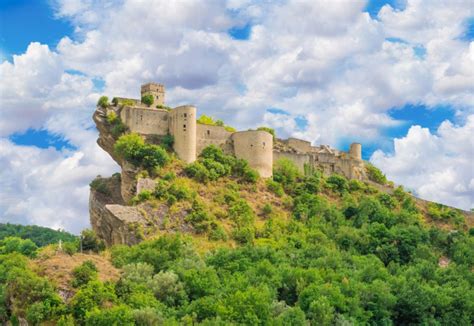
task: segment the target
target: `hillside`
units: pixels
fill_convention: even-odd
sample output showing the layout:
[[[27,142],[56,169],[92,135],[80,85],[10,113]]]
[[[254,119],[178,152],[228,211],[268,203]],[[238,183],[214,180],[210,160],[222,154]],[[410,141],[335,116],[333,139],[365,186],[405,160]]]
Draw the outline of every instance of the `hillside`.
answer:
[[[179,159],[171,149],[170,138],[144,138],[137,134],[127,132],[118,119],[95,115],[100,132],[99,142],[122,167],[122,173],[107,177],[97,177],[91,184],[91,223],[95,232],[83,231],[82,254],[77,242],[66,242],[61,248],[53,244],[41,249],[31,248],[23,239],[9,238],[0,242],[0,297],[4,299],[0,309],[1,321],[27,321],[32,324],[85,325],[472,325],[474,321],[474,227],[471,213],[418,199],[387,181],[382,172],[370,165],[365,166],[370,180],[351,179],[309,168],[302,172],[290,160],[280,159],[273,164],[272,178],[262,178],[245,162],[212,145],[204,148],[196,161],[188,164]]]
[[[77,237],[65,231],[59,230],[55,230],[48,228],[32,225],[26,225],[28,226],[6,223],[7,224],[0,223],[0,241],[7,237],[18,237],[24,239],[28,239],[34,242],[39,247],[45,246],[49,244],[56,243],[60,240],[63,242],[76,241]]]

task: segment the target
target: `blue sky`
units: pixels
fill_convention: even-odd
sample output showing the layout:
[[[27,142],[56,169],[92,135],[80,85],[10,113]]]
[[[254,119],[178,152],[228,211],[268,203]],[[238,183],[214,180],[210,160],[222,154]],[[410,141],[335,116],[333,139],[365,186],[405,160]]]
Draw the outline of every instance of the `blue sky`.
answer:
[[[13,54],[21,54],[25,51],[30,42],[37,41],[53,47],[58,43],[60,39],[66,35],[70,35],[73,31],[72,27],[66,20],[55,19],[53,11],[48,1],[42,0],[2,0],[0,3],[0,30],[1,50],[6,59],[11,60]]]
[[[372,1],[352,0],[327,3],[319,0],[298,1],[204,2],[158,0],[152,5],[134,1],[2,0],[0,4],[0,112],[0,162],[5,165],[0,173],[0,184],[10,186],[0,190],[0,219],[64,228],[76,232],[87,225],[88,182],[98,174],[109,175],[119,168],[95,143],[97,135],[91,117],[99,95],[137,97],[140,84],[149,81],[164,82],[168,85],[166,99],[170,106],[192,103],[203,113],[223,120],[239,129],[254,128],[263,125],[273,127],[281,137],[298,137],[344,150],[354,141],[363,143],[363,157],[380,167],[394,181],[416,191],[421,197],[468,209],[474,205],[474,172],[472,168],[474,121],[474,42],[474,10],[468,1],[414,1],[408,0]]]

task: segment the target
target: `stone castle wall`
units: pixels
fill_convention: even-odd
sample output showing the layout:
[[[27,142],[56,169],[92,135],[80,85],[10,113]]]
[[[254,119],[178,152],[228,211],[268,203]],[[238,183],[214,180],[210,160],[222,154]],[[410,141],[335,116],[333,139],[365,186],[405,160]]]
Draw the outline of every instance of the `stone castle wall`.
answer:
[[[227,154],[231,154],[248,161],[250,166],[258,171],[262,177],[271,177],[273,168],[273,163],[281,158],[286,158],[292,161],[301,172],[305,172],[305,167],[321,170],[326,174],[337,173],[352,178],[366,180],[365,167],[361,155],[361,145],[357,143],[352,143],[348,152],[342,152],[323,145],[318,147],[312,146],[309,141],[293,138],[285,140],[277,140],[274,144],[272,135],[264,131],[255,131],[227,132],[223,126],[206,125],[197,123],[197,109],[193,106],[180,106],[170,111],[159,109],[146,107],[137,100],[133,100],[134,106],[124,106],[120,111],[121,120],[129,127],[130,131],[139,133],[146,136],[151,135],[163,136],[169,134],[174,135],[174,150],[181,159],[188,163],[193,162],[206,146],[215,145],[223,149]],[[149,83],[141,86],[141,95],[150,94],[154,96],[155,104],[164,104],[165,91],[162,84]],[[117,98],[119,103],[125,100],[130,103],[131,99]]]
[[[198,156],[205,147],[211,145],[215,145],[224,149],[225,152],[233,151],[233,147],[231,150],[228,145],[232,135],[232,132],[227,131],[224,127],[220,126],[207,125],[198,123],[196,128],[197,150]]]
[[[132,107],[126,106],[121,109],[120,116],[121,120],[129,127],[130,131],[146,135],[149,134],[165,135],[169,133],[169,115],[168,111],[159,109],[144,107]]]

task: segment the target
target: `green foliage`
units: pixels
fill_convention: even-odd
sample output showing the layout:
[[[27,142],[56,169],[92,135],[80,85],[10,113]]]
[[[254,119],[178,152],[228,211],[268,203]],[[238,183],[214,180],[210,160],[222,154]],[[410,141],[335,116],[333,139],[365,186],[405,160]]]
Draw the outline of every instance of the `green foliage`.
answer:
[[[150,106],[154,103],[154,99],[153,95],[149,94],[145,95],[141,97],[141,102],[146,105],[149,106]]]
[[[198,181],[204,183],[217,180],[222,177],[228,176],[232,176],[240,179],[241,181],[249,183],[256,183],[259,176],[257,172],[249,167],[248,162],[223,153],[222,149],[214,145],[207,146],[209,147],[204,148],[199,157],[198,160],[188,165],[185,169],[186,174]]]
[[[197,119],[197,123],[207,125],[219,126],[224,127],[226,131],[230,132],[234,132],[237,130],[231,126],[225,125],[223,121],[219,119],[217,120],[215,120],[211,117],[206,115],[202,115]]]
[[[101,96],[98,101],[97,103],[97,107],[98,106],[102,108],[106,108],[109,104],[108,101],[108,97],[106,96]]]
[[[456,223],[457,224],[464,224],[464,216],[457,210],[453,208],[448,207],[441,204],[433,203],[429,203],[428,206],[428,214],[432,219],[437,220],[442,220],[446,222],[452,221]]]
[[[265,131],[271,134],[274,140],[276,138],[276,134],[274,129],[269,127],[261,126],[262,127],[258,127],[257,130],[264,131]]]
[[[82,246],[82,250],[87,251],[99,252],[105,249],[105,245],[103,241],[98,238],[94,231],[89,229],[86,229],[81,232]]]
[[[70,284],[74,287],[80,287],[88,283],[93,280],[97,280],[97,268],[93,262],[89,260],[87,260],[80,265],[73,269],[72,274],[73,274],[73,278]]]
[[[164,136],[161,142],[162,147],[168,151],[170,151],[173,149],[174,141],[174,136],[168,134]]]
[[[279,197],[282,197],[284,194],[283,186],[279,183],[271,179],[267,179],[266,183],[268,190],[272,192]]]
[[[114,150],[117,155],[138,167],[141,167],[150,171],[165,165],[171,160],[165,150],[159,146],[150,144],[146,144],[141,136],[135,133],[131,133],[121,136],[114,145]]]
[[[275,162],[273,170],[273,180],[280,183],[287,190],[291,191],[294,187],[297,180],[301,175],[298,169],[294,163],[290,160],[286,158],[281,158]]]
[[[8,254],[16,252],[24,255],[30,257],[36,257],[36,251],[38,248],[34,242],[29,239],[22,239],[18,237],[6,237],[0,241],[0,254]]]
[[[60,239],[63,242],[71,241],[75,241],[77,237],[69,233],[62,230],[54,230],[49,228],[32,225],[26,225],[28,226],[5,223],[7,224],[0,223],[0,241],[8,237],[18,237],[24,239],[28,239],[32,241],[39,247],[45,246],[52,243],[58,243]]]
[[[117,138],[128,130],[127,126],[122,122],[120,118],[116,113],[115,111],[109,111],[107,114],[107,121],[111,127],[110,130],[111,134],[116,140]]]
[[[347,179],[341,175],[333,174],[326,180],[326,185],[335,192],[340,194],[341,195],[342,195],[347,192],[349,188]]]
[[[95,179],[89,184],[89,185],[92,190],[96,190],[95,191],[105,195],[110,195],[110,191],[105,180],[99,177]]]
[[[367,163],[366,166],[367,175],[369,179],[370,180],[379,184],[383,185],[387,184],[387,179],[385,175],[384,175],[382,171],[373,165],[369,163]]]

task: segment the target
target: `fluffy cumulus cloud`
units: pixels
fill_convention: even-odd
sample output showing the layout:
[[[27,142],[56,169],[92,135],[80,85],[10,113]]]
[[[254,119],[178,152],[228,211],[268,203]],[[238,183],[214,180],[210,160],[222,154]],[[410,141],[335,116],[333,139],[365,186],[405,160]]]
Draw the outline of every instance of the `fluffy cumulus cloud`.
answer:
[[[54,48],[31,42],[26,52],[0,64],[1,150],[2,169],[1,219],[66,228],[76,232],[87,224],[87,183],[97,174],[111,174],[117,167],[95,144],[96,133],[90,118],[99,94],[138,97],[140,83],[155,80],[167,85],[167,102],[173,106],[188,103],[195,103],[201,112],[215,116],[240,129],[266,124],[276,128],[281,137],[295,136],[315,142],[339,146],[349,138],[377,148],[384,144],[385,152],[377,151],[370,160],[382,167],[395,182],[407,184],[423,197],[468,208],[472,199],[472,169],[465,160],[472,159],[472,142],[459,140],[471,131],[474,100],[474,42],[464,39],[465,21],[474,15],[471,1],[407,1],[402,10],[385,5],[374,18],[364,11],[367,1],[286,1],[266,2],[249,0],[209,1],[126,1],[57,0],[52,2],[56,17],[71,22],[75,33],[65,36]],[[390,115],[391,110],[408,104],[423,104],[434,109],[439,105],[451,107],[459,125],[446,121],[433,133],[419,126],[412,126],[406,136],[394,141],[392,150],[386,150],[391,142],[385,131],[404,124]],[[7,137],[31,129],[43,129],[68,141],[74,149],[64,150],[15,145]],[[250,38],[242,40],[231,37],[229,29],[250,28]],[[103,81],[103,90],[94,86],[94,81]],[[421,164],[436,157],[436,164]]]
[[[412,126],[405,137],[394,140],[394,153],[388,154],[376,150],[371,157],[372,162],[382,168],[389,178],[395,179],[400,183],[413,190],[419,196],[426,199],[468,209],[474,206],[474,166],[472,160],[474,156],[474,115],[470,115],[464,125],[457,126],[448,121],[444,121],[435,133],[431,133],[427,128],[423,128],[417,125]]]

